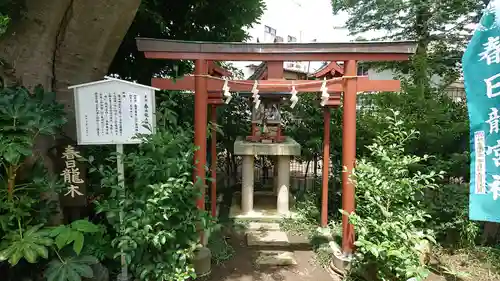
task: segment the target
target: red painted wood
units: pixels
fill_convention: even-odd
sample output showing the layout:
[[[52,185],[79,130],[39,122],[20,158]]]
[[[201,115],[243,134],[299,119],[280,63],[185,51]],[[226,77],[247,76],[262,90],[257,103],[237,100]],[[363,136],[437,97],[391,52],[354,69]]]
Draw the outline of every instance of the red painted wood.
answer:
[[[328,223],[328,191],[329,169],[330,145],[330,118],[331,116],[329,107],[324,107],[324,126],[323,147],[322,180],[322,193],[321,220],[321,227],[327,227]]]
[[[346,80],[343,101],[343,129],[342,152],[342,164],[344,168],[342,175],[342,209],[350,214],[355,211],[355,187],[350,177],[355,164],[356,154],[356,82],[353,80]],[[354,239],[355,235],[353,226],[349,223],[348,216],[343,215],[342,220],[342,249],[344,253],[352,253],[354,245]],[[346,75],[355,75],[357,70],[357,61],[345,61],[344,66]]]
[[[358,80],[354,85],[355,92],[374,91],[400,91],[400,81],[396,80],[370,80],[366,77],[353,78],[340,80],[333,80],[327,81],[328,92],[342,92],[344,88],[342,84],[344,80]],[[195,76],[187,76],[174,80],[159,78],[152,78],[152,86],[165,90],[178,90],[193,91]],[[290,80],[257,80],[258,88],[261,93],[268,92],[290,92],[292,87]],[[322,81],[302,80],[294,80],[293,82],[296,89],[299,93],[319,92]],[[246,92],[250,92],[255,81],[253,80],[238,80],[234,81],[229,81],[228,85],[231,91]],[[224,84],[223,80],[202,77],[207,80],[208,87],[208,91],[214,93],[220,93]]]
[[[145,58],[156,59],[183,60],[204,60],[227,61],[311,61],[335,61],[348,60],[371,61],[403,61],[409,59],[410,54],[378,53],[334,53],[330,54],[320,53],[289,53],[285,54],[277,53],[208,53],[174,52],[149,51],[144,52]]]
[[[217,217],[217,211],[216,207],[217,201],[216,180],[217,174],[217,149],[216,145],[217,141],[217,133],[216,129],[217,117],[217,110],[216,112],[217,106],[212,104],[211,109],[211,121],[212,125],[211,138],[211,176],[212,180],[211,185],[211,214],[213,218]]]
[[[202,60],[197,60],[195,63],[195,69],[196,77],[194,85],[195,89],[194,106],[194,145],[199,148],[194,152],[194,162],[195,168],[193,182],[200,184],[202,189],[202,196],[198,199],[197,204],[198,208],[205,210],[204,209],[205,200],[204,195],[206,180],[205,165],[206,167],[206,156],[207,122],[207,105],[208,99],[207,84],[207,80],[203,79],[201,75],[206,75],[208,72],[208,66],[206,61]]]

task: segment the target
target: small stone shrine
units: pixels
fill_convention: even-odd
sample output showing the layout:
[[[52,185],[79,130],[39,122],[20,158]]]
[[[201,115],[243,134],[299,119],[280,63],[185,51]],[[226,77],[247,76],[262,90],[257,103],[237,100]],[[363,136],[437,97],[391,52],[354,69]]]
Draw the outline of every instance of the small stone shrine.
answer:
[[[291,157],[300,155],[300,145],[290,137],[282,135],[280,106],[285,97],[290,93],[260,93],[260,102],[255,106],[252,102],[252,126],[251,135],[245,138],[241,137],[236,140],[234,144],[234,154],[243,157],[242,174],[241,201],[239,210],[235,211],[234,207],[231,215],[235,217],[274,216],[282,217],[289,214],[290,190],[290,165]],[[255,167],[254,162],[255,156],[271,156],[274,160],[274,195],[276,198],[276,212],[264,206],[256,199],[254,209],[254,200],[255,196],[254,187],[254,171]]]
[[[264,98],[264,102],[259,104],[258,108],[252,107],[252,128],[251,132],[253,134],[245,139],[252,142],[273,143],[280,143],[285,141],[287,139],[281,135],[281,115],[279,110],[280,108],[281,96],[274,97],[270,96]]]

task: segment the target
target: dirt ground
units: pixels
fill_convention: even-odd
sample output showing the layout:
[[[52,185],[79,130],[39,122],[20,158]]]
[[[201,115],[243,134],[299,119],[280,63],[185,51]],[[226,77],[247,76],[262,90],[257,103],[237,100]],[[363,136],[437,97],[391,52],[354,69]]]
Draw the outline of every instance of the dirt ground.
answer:
[[[431,263],[431,267],[435,269],[435,273],[427,279],[430,281],[445,281],[449,280],[460,281],[500,281],[500,253],[495,249],[483,247],[478,247],[473,249],[464,249],[452,252],[450,251],[440,251],[436,253]]]
[[[256,250],[247,246],[244,240],[241,236],[233,235],[229,238],[229,243],[233,246],[235,253],[231,259],[222,265],[213,265],[212,269],[212,273],[208,278],[202,279],[205,281],[293,281],[326,281],[330,280],[335,281],[340,281],[340,279],[336,280],[320,266],[315,263],[315,254],[309,250],[295,250],[295,256],[298,264],[296,266],[266,267],[258,267],[254,262]]]
[[[235,250],[235,254],[230,260],[223,264],[219,265],[213,265],[212,270],[212,274],[208,277],[201,280],[206,281],[314,281],[339,281],[343,280],[339,276],[329,273],[317,263],[315,253],[309,250],[296,250],[295,254],[298,264],[295,266],[273,267],[259,267],[254,264],[255,255],[257,250],[246,246],[245,240],[240,235],[232,235],[228,241]],[[496,257],[490,253],[483,249],[472,249],[453,252],[440,252],[436,254],[431,263],[431,267],[436,270],[425,280],[432,281],[500,281],[500,257]]]
[[[208,277],[201,280],[206,281],[313,281],[342,281],[339,276],[329,273],[316,262],[316,254],[310,250],[296,250],[295,254],[298,265],[282,267],[257,267],[254,263],[256,250],[246,246],[244,236],[236,231],[228,235],[228,241],[235,250],[233,257],[222,265],[213,265],[212,274]],[[443,250],[435,252],[431,262],[434,272],[425,281],[500,281],[500,249],[477,247],[473,249],[460,250],[452,252]],[[229,207],[231,203],[231,195],[228,191],[221,205],[221,213],[223,217],[228,217]]]

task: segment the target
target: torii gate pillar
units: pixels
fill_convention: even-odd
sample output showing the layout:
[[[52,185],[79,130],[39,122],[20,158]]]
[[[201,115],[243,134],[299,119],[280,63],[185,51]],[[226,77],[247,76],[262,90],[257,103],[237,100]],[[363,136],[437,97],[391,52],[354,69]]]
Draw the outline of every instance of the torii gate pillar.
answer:
[[[208,75],[208,65],[206,60],[199,59],[195,61],[195,86],[194,109],[194,145],[199,148],[194,152],[194,162],[195,170],[193,174],[193,182],[199,184],[202,191],[202,196],[198,199],[197,204],[198,208],[204,210],[204,206],[205,198],[204,199],[206,180],[206,174],[205,170],[206,162],[207,145],[206,141],[207,137],[207,106],[208,100],[207,81],[204,76]]]
[[[344,82],[343,105],[343,126],[342,149],[342,165],[344,168],[342,174],[342,206],[343,210],[350,214],[355,211],[355,187],[350,177],[355,164],[356,154],[356,113],[357,91],[357,85],[355,80],[347,78]],[[342,249],[344,254],[351,254],[353,249],[354,239],[354,229],[348,220],[348,216],[343,215],[342,220]],[[357,71],[357,62],[354,60],[344,61],[345,76],[355,76]]]
[[[205,168],[206,166],[207,144],[207,110],[208,96],[207,81],[205,77],[208,73],[208,61],[201,59],[197,59],[195,62],[195,86],[194,109],[194,145],[199,148],[194,152],[194,162],[195,170],[193,174],[193,182],[198,185],[202,192],[202,194],[198,200],[197,205],[199,209],[204,210],[205,206],[206,174]],[[198,249],[193,260],[195,270],[199,277],[210,274],[211,270],[211,252],[206,246],[207,241],[204,237],[203,229],[200,225],[200,241],[204,246]]]

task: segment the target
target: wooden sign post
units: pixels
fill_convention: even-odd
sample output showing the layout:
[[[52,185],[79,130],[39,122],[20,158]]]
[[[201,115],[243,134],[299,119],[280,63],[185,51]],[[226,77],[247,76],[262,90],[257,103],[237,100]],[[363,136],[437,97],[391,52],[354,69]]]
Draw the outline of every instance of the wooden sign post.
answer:
[[[62,154],[62,158],[65,162],[64,169],[61,174],[62,177],[65,184],[68,184],[68,191],[64,194],[65,198],[67,196],[73,198],[85,195],[81,189],[80,185],[84,183],[84,180],[80,176],[80,170],[77,166],[77,161],[81,159],[80,152],[76,151],[74,147],[68,144]]]
[[[117,160],[118,182],[123,192],[125,189],[123,154],[123,144],[137,144],[142,141],[136,135],[152,134],[155,130],[155,91],[160,89],[152,87],[109,77],[102,80],[68,87],[74,90],[76,124],[77,130],[78,145],[105,145],[116,144]],[[65,180],[70,179],[70,189],[67,194],[76,195],[80,192],[71,180],[83,181],[72,174],[63,175]],[[125,255],[122,251],[121,258],[122,271],[117,280],[128,280],[128,275]],[[123,223],[124,215],[123,208],[120,214],[120,223]]]

